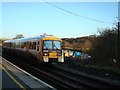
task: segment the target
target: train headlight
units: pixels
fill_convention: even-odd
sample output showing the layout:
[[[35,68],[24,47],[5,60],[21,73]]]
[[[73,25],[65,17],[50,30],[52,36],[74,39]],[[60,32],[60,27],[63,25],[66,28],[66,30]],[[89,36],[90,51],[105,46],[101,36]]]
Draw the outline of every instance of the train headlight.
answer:
[[[59,53],[56,55],[60,56],[63,54]]]
[[[49,56],[49,53],[43,53],[43,56]]]
[[[48,50],[43,50],[43,52],[48,52]]]

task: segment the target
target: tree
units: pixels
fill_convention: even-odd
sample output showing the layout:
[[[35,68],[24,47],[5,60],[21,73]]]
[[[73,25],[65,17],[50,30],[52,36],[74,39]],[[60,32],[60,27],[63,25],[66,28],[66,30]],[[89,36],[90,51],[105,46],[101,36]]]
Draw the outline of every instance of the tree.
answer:
[[[62,44],[64,46],[62,47],[67,47],[72,48],[72,45],[68,42],[64,40]]]
[[[92,57],[93,55],[94,60],[98,63],[100,63],[106,65],[114,65],[115,62],[117,62],[117,64],[120,63],[116,61],[116,56],[117,54],[116,55],[117,51],[117,37],[118,39],[117,34],[117,27],[115,28],[109,29],[107,28],[103,30],[99,30],[100,35],[96,38],[97,39],[92,42],[92,47],[89,53],[91,54]]]
[[[12,39],[15,39],[23,38],[25,37],[21,34],[17,34],[15,38]]]

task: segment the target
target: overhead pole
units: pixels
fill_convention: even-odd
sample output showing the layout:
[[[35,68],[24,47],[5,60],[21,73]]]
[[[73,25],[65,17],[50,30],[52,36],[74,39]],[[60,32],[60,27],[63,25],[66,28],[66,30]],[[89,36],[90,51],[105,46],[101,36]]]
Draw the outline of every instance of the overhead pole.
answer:
[[[118,32],[117,37],[118,37],[117,40],[117,60],[119,64],[120,62],[120,22],[118,20],[118,29],[117,34]]]
[[[120,0],[118,3],[118,17],[117,30],[117,37],[116,35],[117,39],[117,46],[116,50],[117,48],[116,53],[116,59],[118,63],[116,64],[119,65],[120,65],[120,11],[119,13],[120,7]]]
[[[119,66],[120,64],[120,0],[118,3],[118,26],[117,30],[118,28],[117,33],[117,58],[116,58]]]

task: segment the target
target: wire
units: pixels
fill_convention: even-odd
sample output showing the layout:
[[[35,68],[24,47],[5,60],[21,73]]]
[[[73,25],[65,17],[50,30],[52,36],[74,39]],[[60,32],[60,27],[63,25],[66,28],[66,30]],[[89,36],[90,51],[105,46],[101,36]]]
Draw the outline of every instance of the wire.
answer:
[[[49,2],[45,2],[55,7],[56,8],[57,8],[64,11],[73,15],[87,19],[92,20],[97,22],[106,23],[116,24],[117,23],[107,22],[96,19],[91,18],[84,16],[82,16],[76,13],[72,12],[60,7]]]

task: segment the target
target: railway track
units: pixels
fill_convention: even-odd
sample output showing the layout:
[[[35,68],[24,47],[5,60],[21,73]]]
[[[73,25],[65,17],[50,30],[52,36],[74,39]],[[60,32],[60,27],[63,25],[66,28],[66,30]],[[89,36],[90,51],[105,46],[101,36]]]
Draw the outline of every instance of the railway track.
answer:
[[[23,59],[19,57],[20,58],[9,55],[7,55],[7,58],[5,58],[18,66],[23,69],[30,73],[38,78],[43,80],[47,82],[51,85],[58,89],[73,89],[77,88],[78,89],[82,89],[84,88],[86,90],[87,88],[87,86],[81,84],[75,83],[75,81],[65,77],[51,71],[52,70],[54,70],[50,67],[52,66],[46,67],[46,65],[39,65],[36,63],[27,63],[29,64],[22,62],[24,61]],[[18,62],[13,62],[16,61]],[[52,69],[47,69],[50,68]]]
[[[56,65],[55,64],[54,69],[56,69],[57,72],[59,69],[59,74],[61,70],[62,73],[63,71],[65,75],[70,77],[80,83],[82,83],[86,85],[87,86],[89,86],[95,88],[120,88],[120,81],[116,80],[105,79],[105,78],[100,77],[88,74],[74,70],[75,69],[64,68],[58,65]]]
[[[45,65],[40,64],[35,62],[34,63],[32,62],[28,62],[22,58],[14,56],[15,55],[2,55],[4,56],[8,59],[13,63],[14,63],[21,68],[25,70],[35,76],[43,80],[44,81],[48,82],[48,83],[58,89],[71,89],[69,90],[74,89],[80,89],[84,90],[95,89],[100,89],[107,88],[105,89],[118,88],[116,89],[120,88],[120,83],[116,81],[103,79],[104,78],[100,78],[90,75],[80,72],[74,71],[76,70],[71,70],[67,68],[62,67],[57,65],[49,66],[48,67]],[[5,51],[4,54],[6,54]]]

